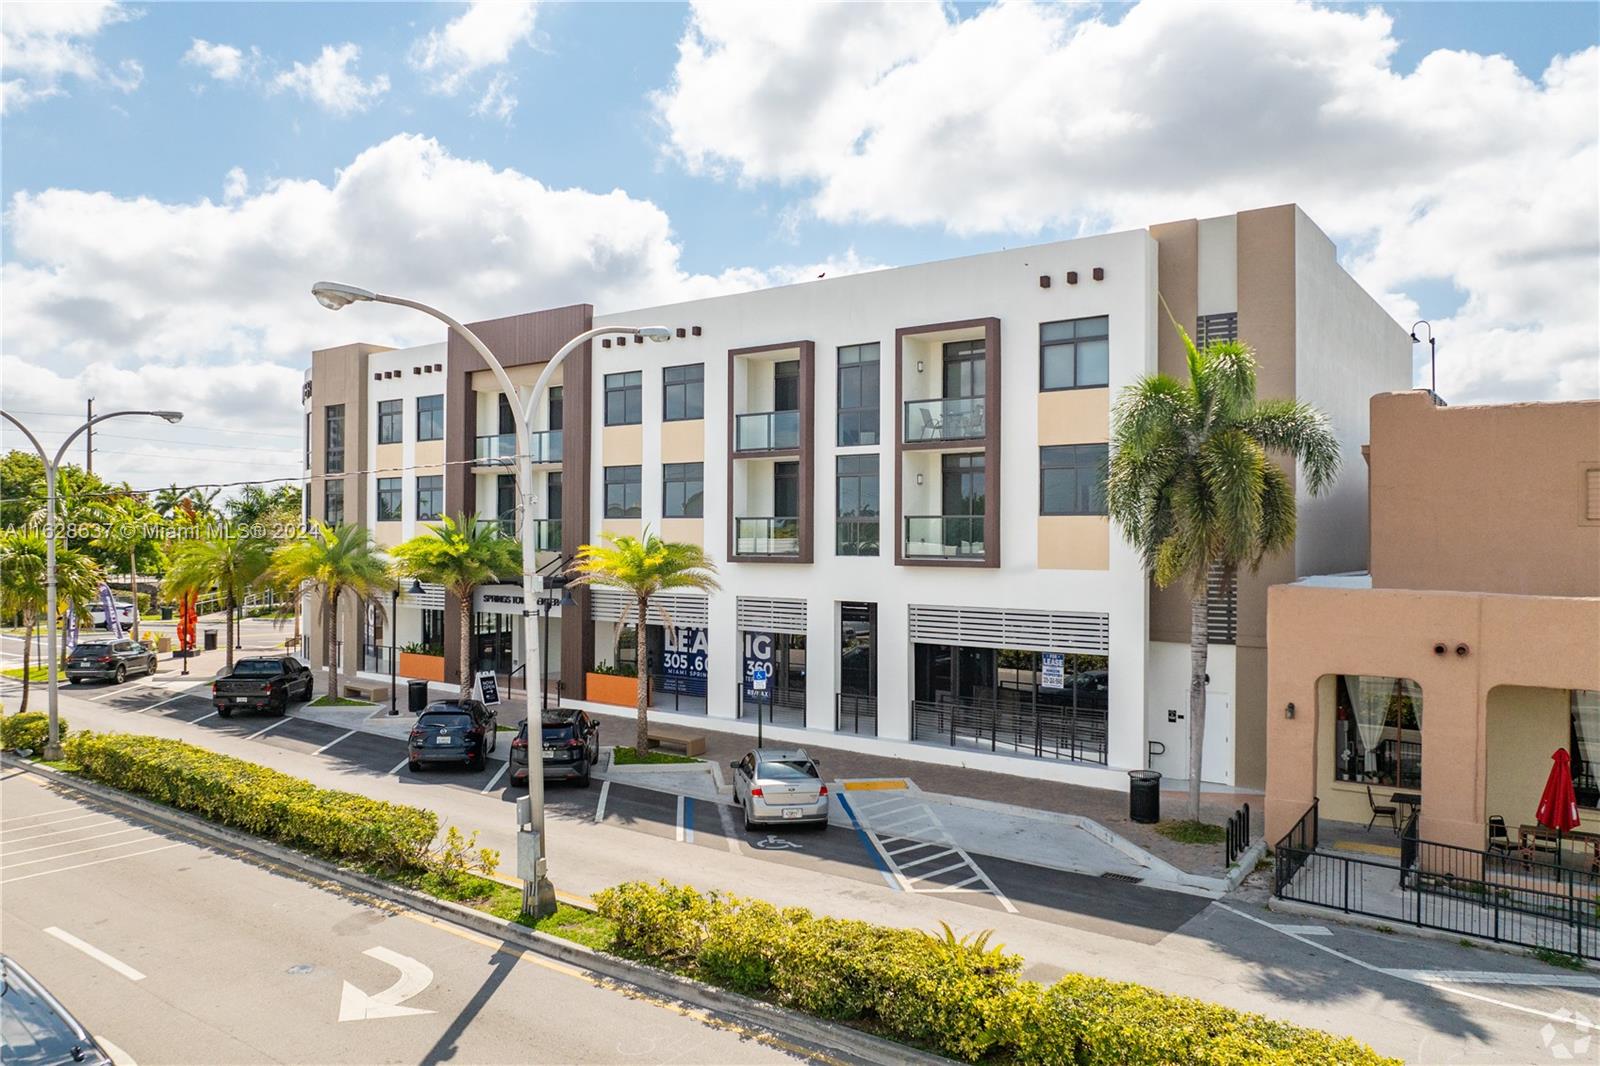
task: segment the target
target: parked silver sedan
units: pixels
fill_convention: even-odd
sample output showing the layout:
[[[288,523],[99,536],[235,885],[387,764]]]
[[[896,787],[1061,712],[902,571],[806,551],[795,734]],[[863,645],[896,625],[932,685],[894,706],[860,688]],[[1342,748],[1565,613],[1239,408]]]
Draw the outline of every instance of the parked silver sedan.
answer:
[[[829,796],[816,764],[802,748],[760,748],[748,752],[743,758],[732,763],[734,799],[742,806],[746,830],[755,829],[758,825],[776,823],[826,824],[829,812]]]

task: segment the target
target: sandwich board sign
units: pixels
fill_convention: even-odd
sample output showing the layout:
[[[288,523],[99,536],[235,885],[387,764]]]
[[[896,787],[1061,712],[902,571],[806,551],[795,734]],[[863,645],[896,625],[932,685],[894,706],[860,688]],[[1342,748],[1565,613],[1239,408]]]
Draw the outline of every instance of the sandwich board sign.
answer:
[[[488,706],[493,706],[500,702],[496,675],[491,671],[478,672],[477,677],[481,701]]]

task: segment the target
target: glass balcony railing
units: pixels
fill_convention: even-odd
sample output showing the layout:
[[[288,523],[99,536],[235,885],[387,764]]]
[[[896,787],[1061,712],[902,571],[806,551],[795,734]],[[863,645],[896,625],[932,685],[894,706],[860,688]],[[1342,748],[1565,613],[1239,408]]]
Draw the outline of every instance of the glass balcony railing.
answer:
[[[791,556],[799,554],[799,519],[794,517],[735,517],[735,554],[747,556]]]
[[[562,544],[561,528],[562,524],[561,519],[537,519],[534,523],[534,537],[536,551],[560,551]],[[518,534],[514,509],[492,519],[479,519],[480,526],[494,526],[505,538],[516,539]]]
[[[767,412],[736,415],[735,450],[739,452],[783,450],[797,448],[799,443],[799,412],[794,410]]]
[[[969,398],[918,400],[904,402],[904,443],[955,440],[969,440],[982,437],[986,434],[985,397],[971,397]]]
[[[985,555],[984,514],[972,515],[905,516],[904,555],[909,558],[938,558],[961,559],[980,558]]]
[[[514,434],[497,434],[476,437],[475,460],[481,465],[513,465],[517,456]],[[535,464],[560,464],[563,459],[563,436],[562,429],[532,432],[530,452]]]

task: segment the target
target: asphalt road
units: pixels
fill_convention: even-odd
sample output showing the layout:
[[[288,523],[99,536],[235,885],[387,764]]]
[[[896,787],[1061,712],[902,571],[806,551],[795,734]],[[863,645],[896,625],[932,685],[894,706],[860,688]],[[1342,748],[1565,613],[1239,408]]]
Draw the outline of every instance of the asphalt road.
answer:
[[[0,908],[6,953],[17,959],[127,1061],[148,1064],[367,1063],[758,1063],[805,1060],[757,1034],[679,1006],[608,987],[588,973],[416,914],[377,905],[170,833],[128,815],[66,796],[31,776],[12,770],[0,784]]]

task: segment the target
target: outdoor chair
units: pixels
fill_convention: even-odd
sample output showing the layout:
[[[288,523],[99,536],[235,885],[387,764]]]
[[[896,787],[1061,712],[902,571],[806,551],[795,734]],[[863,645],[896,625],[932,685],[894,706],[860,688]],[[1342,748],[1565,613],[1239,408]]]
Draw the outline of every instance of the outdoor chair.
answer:
[[[921,423],[920,434],[920,440],[929,440],[938,439],[942,426],[942,420],[937,418],[925,407],[920,407],[918,411]]]
[[[1379,817],[1385,817],[1389,819],[1394,832],[1399,833],[1400,827],[1398,820],[1398,807],[1393,804],[1380,805],[1375,802],[1371,786],[1367,785],[1366,790],[1372,816],[1367,827],[1368,832]]]
[[[1513,849],[1509,836],[1506,822],[1501,815],[1489,816],[1488,822],[1487,853],[1498,853],[1503,857],[1508,857]]]

